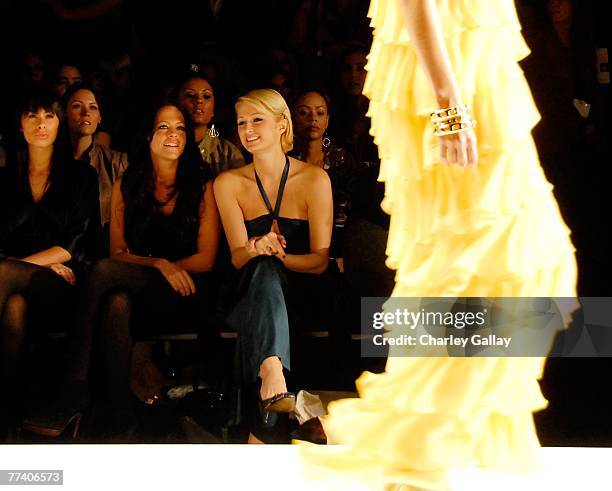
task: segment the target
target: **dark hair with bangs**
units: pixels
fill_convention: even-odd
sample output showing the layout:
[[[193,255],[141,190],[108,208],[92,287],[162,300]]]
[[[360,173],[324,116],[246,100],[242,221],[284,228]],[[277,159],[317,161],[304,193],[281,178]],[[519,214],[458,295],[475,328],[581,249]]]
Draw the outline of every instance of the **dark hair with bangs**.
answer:
[[[124,218],[126,239],[129,246],[135,250],[139,249],[144,239],[144,232],[161,205],[155,197],[155,176],[150,147],[151,138],[155,128],[155,118],[161,109],[168,106],[174,107],[182,113],[185,122],[186,134],[185,147],[178,161],[174,191],[178,197],[173,214],[178,217],[180,228],[177,232],[177,240],[181,241],[183,236],[199,218],[199,209],[203,196],[203,186],[210,178],[209,172],[204,164],[200,151],[195,141],[195,137],[189,117],[174,100],[164,100],[153,107],[131,149],[128,158],[130,163],[123,176],[121,183],[121,190],[125,205]]]
[[[16,116],[19,127],[20,125],[20,118],[25,114],[37,112],[41,108],[47,111],[55,113],[61,121],[64,116],[64,111],[60,99],[54,92],[49,89],[43,88],[34,88],[25,94],[20,101],[16,110]]]
[[[17,134],[16,156],[17,172],[18,178],[23,185],[28,176],[29,150],[28,144],[21,131],[21,119],[24,115],[37,112],[41,109],[56,114],[60,122],[57,136],[54,142],[54,149],[52,158],[50,179],[51,181],[58,176],[59,168],[60,163],[64,161],[67,155],[66,150],[61,143],[64,139],[62,135],[63,131],[61,122],[64,118],[64,111],[60,99],[54,92],[49,89],[43,88],[34,88],[25,94],[18,104],[15,113]]]

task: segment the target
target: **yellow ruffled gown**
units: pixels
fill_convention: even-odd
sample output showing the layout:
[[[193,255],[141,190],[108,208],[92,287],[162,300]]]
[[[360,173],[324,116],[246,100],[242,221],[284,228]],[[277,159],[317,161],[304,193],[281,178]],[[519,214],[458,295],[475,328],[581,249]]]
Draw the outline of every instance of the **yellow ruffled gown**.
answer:
[[[431,85],[417,59],[399,11],[399,0],[372,0],[369,12],[375,31],[364,92],[369,98],[372,129],[381,159],[380,179],[387,184],[383,208],[391,217],[387,250],[389,267],[397,270],[394,297],[507,297],[524,296],[575,297],[576,277],[574,249],[537,156],[531,132],[539,117],[518,61],[530,53],[521,35],[513,0],[437,0],[445,41],[464,102],[472,106],[480,160],[476,169],[439,165],[438,138],[433,135],[429,114],[438,107]],[[539,445],[531,413],[547,406],[538,384],[544,362],[542,358],[426,358],[390,356],[384,374],[364,373],[357,382],[360,398],[335,402],[323,422],[330,443],[348,444],[351,448],[329,454],[309,453],[309,464],[323,464],[319,470],[346,471],[354,478],[378,482],[399,482],[428,489],[446,489],[447,469],[471,463],[522,472],[537,465]]]

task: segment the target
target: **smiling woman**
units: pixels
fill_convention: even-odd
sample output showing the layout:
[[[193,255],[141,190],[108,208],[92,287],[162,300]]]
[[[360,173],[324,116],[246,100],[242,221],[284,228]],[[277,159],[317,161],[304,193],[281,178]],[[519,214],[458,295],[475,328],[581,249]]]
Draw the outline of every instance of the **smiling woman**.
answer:
[[[227,171],[215,180],[215,192],[225,232],[231,252],[233,266],[240,270],[239,299],[226,323],[238,332],[238,351],[240,363],[242,394],[248,394],[242,402],[243,408],[251,417],[249,442],[255,443],[276,439],[275,418],[271,413],[292,411],[296,396],[287,390],[286,376],[291,368],[289,315],[308,297],[310,306],[317,302],[325,288],[326,277],[322,275],[327,269],[333,216],[331,188],[329,178],[323,169],[287,156],[293,145],[293,130],[289,110],[282,96],[273,89],[254,90],[239,98],[236,104],[238,131],[242,143],[253,156],[253,163],[241,168]],[[257,411],[258,400],[262,411]]]
[[[77,348],[71,357],[66,387],[59,396],[58,411],[49,410],[47,414],[28,422],[28,429],[49,435],[60,433],[67,423],[84,406],[90,357],[95,331],[101,332],[99,351],[105,361],[105,372],[112,408],[108,430],[123,435],[133,420],[129,382],[129,374],[132,337],[187,328],[199,329],[202,323],[201,315],[207,296],[202,274],[212,269],[217,251],[220,225],[211,183],[201,169],[201,157],[195,144],[190,126],[180,108],[171,102],[156,108],[134,153],[130,155],[131,163],[124,175],[115,182],[111,202],[111,259],[100,260],[94,266],[86,286],[83,314],[78,323]]]

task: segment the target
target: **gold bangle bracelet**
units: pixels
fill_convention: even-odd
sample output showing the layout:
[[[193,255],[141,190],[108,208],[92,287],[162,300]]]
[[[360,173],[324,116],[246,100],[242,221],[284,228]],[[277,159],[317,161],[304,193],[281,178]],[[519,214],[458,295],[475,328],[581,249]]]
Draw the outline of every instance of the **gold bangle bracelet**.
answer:
[[[439,122],[444,121],[456,116],[469,114],[471,110],[469,105],[458,105],[447,108],[438,109],[430,114],[430,116],[433,122]]]
[[[468,120],[468,121],[446,125],[437,125],[434,129],[434,133],[439,136],[449,135],[454,134],[465,131],[470,128],[474,127],[477,124],[475,120]]]
[[[467,121],[471,121],[471,117],[467,115],[458,115],[456,116],[448,117],[442,120],[437,120],[433,121],[434,125],[436,126],[463,123]]]

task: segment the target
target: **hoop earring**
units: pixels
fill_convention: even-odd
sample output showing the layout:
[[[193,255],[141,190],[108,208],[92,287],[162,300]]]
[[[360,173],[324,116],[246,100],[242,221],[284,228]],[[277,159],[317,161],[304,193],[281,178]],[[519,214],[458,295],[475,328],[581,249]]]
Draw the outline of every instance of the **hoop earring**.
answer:
[[[214,123],[213,123],[210,128],[208,132],[209,136],[213,138],[217,138],[219,137],[219,133],[215,127]]]
[[[323,149],[326,153],[330,148],[331,144],[331,140],[327,134],[327,132],[325,132],[323,137],[322,139],[322,143]]]

